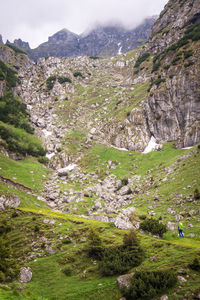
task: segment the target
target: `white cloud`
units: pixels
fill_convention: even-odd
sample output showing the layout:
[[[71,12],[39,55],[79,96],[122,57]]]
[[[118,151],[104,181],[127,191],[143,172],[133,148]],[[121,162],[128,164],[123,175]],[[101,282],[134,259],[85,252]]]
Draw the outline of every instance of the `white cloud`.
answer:
[[[110,22],[119,22],[128,27],[132,28],[137,25],[146,17],[159,14],[167,2],[167,0],[91,0],[28,0],[8,0],[4,1],[1,1],[0,7],[1,11],[0,28],[0,34],[2,34],[4,41],[8,38],[11,42],[17,37],[29,42],[32,47],[35,47],[39,44],[47,40],[48,37],[63,28],[66,28],[76,33],[81,33],[96,23],[104,24]]]

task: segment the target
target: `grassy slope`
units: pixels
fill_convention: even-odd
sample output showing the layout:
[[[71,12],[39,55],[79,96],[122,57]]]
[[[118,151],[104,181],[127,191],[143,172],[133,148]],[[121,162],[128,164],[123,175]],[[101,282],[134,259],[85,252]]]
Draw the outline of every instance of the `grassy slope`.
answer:
[[[21,299],[23,294],[25,299],[64,299],[68,297],[74,299],[119,299],[121,295],[116,284],[116,277],[101,278],[97,266],[84,254],[84,248],[87,243],[87,231],[90,226],[94,226],[98,229],[105,245],[121,244],[124,231],[117,229],[110,224],[84,219],[74,216],[53,212],[33,204],[36,200],[33,195],[28,195],[23,191],[17,191],[10,188],[9,192],[19,194],[23,199],[21,206],[24,207],[19,213],[18,217],[10,219],[12,230],[9,236],[15,251],[15,256],[20,259],[21,265],[30,265],[33,271],[33,280],[27,284],[22,295],[17,289],[21,284],[11,285],[12,291],[0,290],[0,298],[5,299]],[[168,294],[170,299],[182,299],[186,291],[194,292],[199,287],[200,281],[198,274],[187,267],[194,257],[199,257],[200,242],[198,238],[194,239],[189,238],[179,239],[176,232],[168,232],[161,241],[144,234],[140,234],[141,243],[146,252],[146,258],[138,270],[154,270],[171,268],[175,270],[184,269],[184,277],[188,275],[186,284],[176,289],[177,296],[173,295],[173,290]],[[171,165],[181,156],[192,150],[175,150],[171,144],[165,144],[163,151],[143,155],[138,153],[121,151],[103,146],[96,146],[86,152],[82,164],[88,167],[89,171],[94,171],[96,166],[103,169],[108,160],[119,161],[116,170],[109,170],[119,178],[132,176],[132,171],[130,167],[133,163],[139,166],[133,173],[141,174],[143,179],[151,175],[158,180],[165,175],[165,168]],[[173,192],[182,192],[187,195],[193,192],[194,187],[199,187],[199,163],[200,157],[199,153],[179,162],[173,175],[174,179],[166,182],[162,182],[160,186],[156,187],[165,201]],[[42,176],[48,174],[47,170],[39,164],[28,159],[19,163],[2,157],[2,175],[12,179],[15,175],[17,181],[34,189],[34,182],[32,182],[31,175],[36,180],[41,180]],[[147,213],[147,206],[152,203],[155,186],[152,186],[152,192],[148,195],[143,194],[134,199],[134,204],[137,208],[137,215]],[[164,223],[174,217],[167,214],[167,208],[172,205],[173,200],[169,200],[162,204],[156,204],[154,210],[159,215],[163,214]],[[56,254],[44,256],[46,253],[42,246],[41,236],[47,239],[46,244],[57,250]],[[45,257],[40,258],[36,256],[34,261],[24,263],[23,258],[28,257],[30,253],[40,254]],[[187,231],[198,234],[198,222],[196,218],[189,221],[195,227]],[[69,267],[73,270],[71,276],[66,276],[62,271],[64,267]],[[199,207],[191,203],[186,202],[184,206],[191,210]],[[44,219],[56,220],[54,225],[43,223]],[[62,240],[69,236],[72,242],[68,244],[63,244]],[[38,233],[34,231],[36,224],[41,229]],[[191,185],[191,189],[183,190],[183,187]],[[11,216],[13,210],[9,210],[5,213]],[[24,170],[24,175],[19,177],[20,170]],[[36,242],[36,250],[34,251],[32,242]],[[152,170],[152,174],[147,174],[148,170]],[[150,257],[155,257],[154,261],[150,261]],[[184,223],[188,224],[185,216]],[[38,169],[37,176],[34,170]],[[33,170],[33,175],[29,172]]]

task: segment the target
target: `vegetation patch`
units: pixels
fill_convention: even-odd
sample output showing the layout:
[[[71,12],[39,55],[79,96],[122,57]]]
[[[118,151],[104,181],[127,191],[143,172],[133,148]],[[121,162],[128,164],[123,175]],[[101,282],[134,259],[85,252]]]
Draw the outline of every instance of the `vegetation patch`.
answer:
[[[17,83],[21,82],[20,81],[16,75],[17,73],[10,68],[4,63],[0,60],[0,80],[5,80],[6,84],[8,88],[15,87]]]
[[[53,90],[53,87],[55,83],[56,79],[56,76],[51,76],[47,78],[46,83],[47,89],[49,92],[52,88]]]
[[[16,54],[26,54],[26,52],[19,48],[9,43],[6,43],[6,46],[10,48],[15,51]]]
[[[12,92],[11,90],[6,92],[6,94],[2,97],[0,97],[0,121],[13,125],[17,128],[19,128],[23,129],[27,132],[33,134],[34,130],[30,125],[29,120],[30,122],[30,116],[26,109],[26,106],[19,97],[14,97]]]
[[[13,127],[12,125],[6,124],[0,121],[0,134],[1,138],[6,142],[3,142],[3,146],[9,150],[13,152],[17,152],[23,155],[30,154],[28,155],[37,156],[44,156],[46,153],[43,147],[41,142],[37,137],[26,132],[22,129]]]
[[[158,220],[152,218],[150,219],[146,219],[142,222],[140,224],[140,229],[145,230],[143,231],[147,231],[153,234],[157,234],[161,236],[165,233],[167,232],[167,228],[166,225],[163,224],[158,221]]]
[[[59,76],[58,79],[58,81],[60,84],[68,82],[68,83],[72,83],[72,80],[70,78],[62,76]]]
[[[150,54],[149,52],[146,52],[144,53],[138,57],[138,60],[137,58],[134,68],[135,66],[135,68],[140,66],[141,63],[145,61],[149,58]]]
[[[175,274],[170,270],[171,271],[168,270],[164,271],[153,271],[145,272],[147,271],[136,272],[132,278],[131,280],[131,284],[129,288],[124,290],[124,294],[127,300],[148,300],[160,295],[165,292],[169,289],[175,286],[177,282],[177,278]]]

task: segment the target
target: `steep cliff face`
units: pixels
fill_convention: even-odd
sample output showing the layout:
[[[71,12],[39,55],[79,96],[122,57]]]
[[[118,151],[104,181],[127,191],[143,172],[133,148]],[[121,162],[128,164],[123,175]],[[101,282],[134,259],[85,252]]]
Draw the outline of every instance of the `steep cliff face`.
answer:
[[[199,17],[200,5],[199,1],[169,1],[159,18],[155,23],[152,30],[153,37],[147,47],[148,51],[150,50],[158,54],[153,58],[154,62],[152,70],[151,85],[149,91],[149,95],[144,104],[143,108],[150,134],[152,135],[161,143],[168,141],[176,141],[177,147],[186,147],[191,146],[200,141],[200,97],[199,82],[200,78],[199,71],[200,64],[199,60],[200,50],[199,52],[200,40],[200,19]],[[169,32],[165,33],[167,25]]]
[[[187,26],[192,25],[198,24],[200,21],[200,9],[198,0],[189,0],[185,1],[179,0],[170,0],[166,5],[164,9],[161,13],[159,17],[153,25],[151,31],[150,39],[148,48],[151,49],[154,54],[158,52],[163,50],[172,43],[176,41],[183,36],[184,31]]]

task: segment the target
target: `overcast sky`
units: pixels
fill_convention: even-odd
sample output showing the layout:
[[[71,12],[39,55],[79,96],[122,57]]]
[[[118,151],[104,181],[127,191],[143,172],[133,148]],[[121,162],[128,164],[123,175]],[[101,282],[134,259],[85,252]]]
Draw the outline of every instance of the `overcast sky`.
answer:
[[[95,24],[105,24],[109,22],[119,22],[129,28],[133,28],[137,25],[146,17],[159,14],[169,0],[0,0],[0,9],[1,13],[0,24],[0,34],[2,34],[4,43],[8,38],[11,42],[16,38],[20,38],[25,41],[28,41],[31,47],[34,48],[43,42],[47,41],[48,37],[60,30],[66,28],[75,33],[82,33],[90,28]]]

